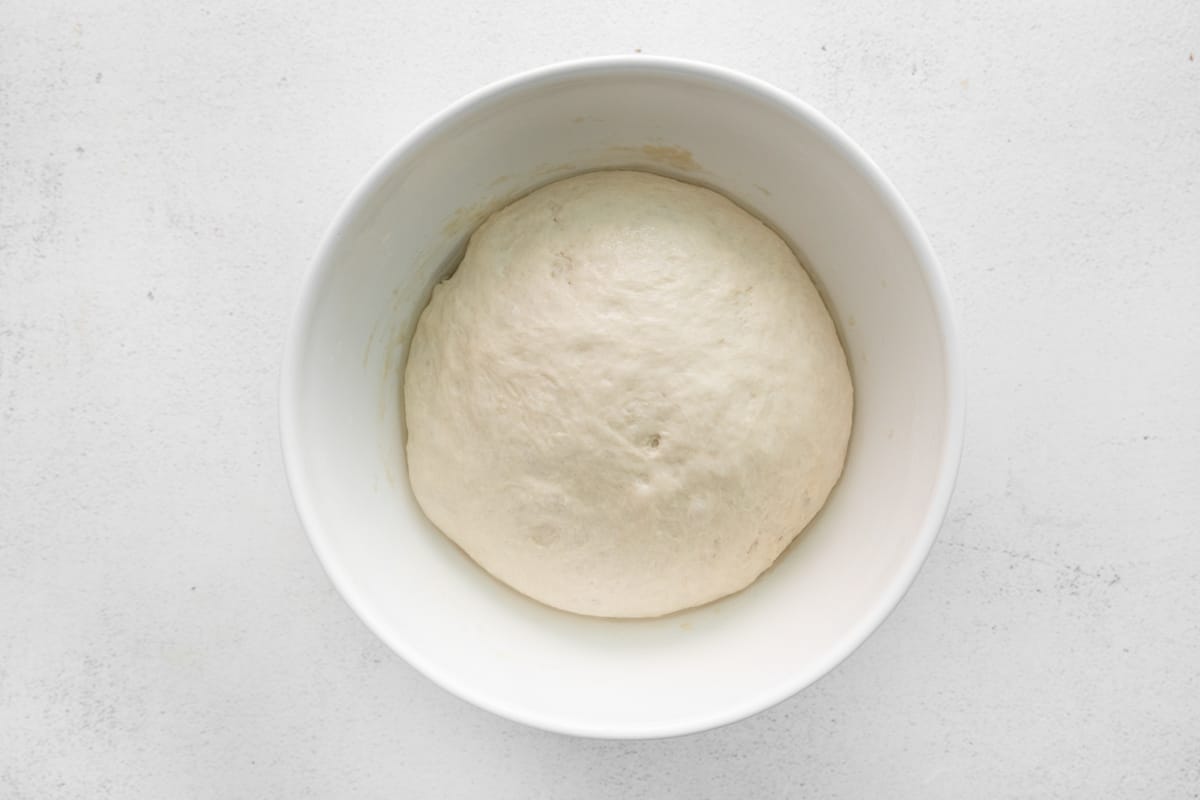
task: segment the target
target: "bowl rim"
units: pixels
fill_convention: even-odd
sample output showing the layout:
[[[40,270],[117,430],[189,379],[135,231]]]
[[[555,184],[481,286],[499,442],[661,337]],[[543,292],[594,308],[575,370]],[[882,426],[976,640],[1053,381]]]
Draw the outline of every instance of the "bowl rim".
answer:
[[[501,717],[552,732],[584,737],[611,739],[649,739],[673,737],[713,729],[745,719],[779,703],[819,680],[855,651],[884,622],[910,588],[930,552],[948,510],[961,459],[965,420],[965,392],[954,311],[946,280],[923,229],[888,178],[857,144],[812,106],[765,81],[728,68],[689,59],[639,54],[588,57],[546,65],[509,76],[465,95],[412,130],[377,161],[340,207],[305,273],[288,332],[280,380],[280,441],[288,484],[298,515],[318,560],[343,599],[368,628],[421,674],[447,691]],[[309,480],[302,462],[303,438],[298,425],[304,354],[308,352],[314,315],[329,268],[330,259],[346,229],[398,165],[482,102],[494,100],[509,92],[571,77],[647,71],[669,76],[699,77],[721,88],[760,97],[814,127],[861,174],[891,212],[912,245],[934,309],[944,362],[948,420],[934,489],[914,545],[887,588],[858,623],[843,634],[839,642],[809,668],[733,704],[685,718],[638,725],[600,724],[530,710],[508,700],[492,697],[439,672],[423,655],[397,636],[370,609],[352,577],[332,553],[329,539],[309,498]]]

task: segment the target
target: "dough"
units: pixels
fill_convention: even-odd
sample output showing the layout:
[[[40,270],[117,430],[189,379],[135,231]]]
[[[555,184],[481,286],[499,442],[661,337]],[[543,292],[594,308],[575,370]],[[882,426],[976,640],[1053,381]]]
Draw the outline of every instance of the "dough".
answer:
[[[653,617],[708,602],[746,587],[769,566],[817,513],[841,473],[851,426],[852,384],[835,328],[814,285],[787,245],[765,225],[714,191],[646,173],[610,170],[581,175],[541,188],[494,214],[476,231],[455,274],[437,287],[415,330],[404,381],[409,478],[416,497],[429,519],[493,576],[545,604],[581,614],[615,617]]]

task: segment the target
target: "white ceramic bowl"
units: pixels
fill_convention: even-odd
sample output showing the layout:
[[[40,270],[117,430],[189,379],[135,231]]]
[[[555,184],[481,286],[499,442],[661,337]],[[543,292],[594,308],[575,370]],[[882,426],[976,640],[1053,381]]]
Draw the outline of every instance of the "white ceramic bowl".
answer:
[[[685,734],[739,720],[782,700],[821,677],[860,644],[896,605],[928,553],[947,507],[961,449],[963,398],[947,288],[925,237],[893,187],[855,144],[813,109],[767,84],[718,67],[663,58],[612,56],[538,69],[493,85],[461,100],[414,132],[374,168],[334,221],[305,283],[288,347],[282,381],[282,443],[294,499],[316,552],[335,585],[368,626],[406,660],[444,688],[496,714],[549,730],[596,737],[639,738]],[[544,607],[490,578],[424,518],[407,485],[402,436],[401,384],[408,338],[435,282],[453,266],[472,230],[486,214],[533,187],[583,171],[615,167],[645,169],[717,188],[774,226],[792,243],[828,299],[846,347],[856,387],[854,427],[844,475],[821,515],[769,571],[748,590],[710,605],[656,620],[620,621],[581,617]]]

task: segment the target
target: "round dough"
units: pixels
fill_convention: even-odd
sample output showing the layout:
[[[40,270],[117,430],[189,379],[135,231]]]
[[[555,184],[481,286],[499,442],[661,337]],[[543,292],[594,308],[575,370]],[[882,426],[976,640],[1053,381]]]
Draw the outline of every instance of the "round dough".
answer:
[[[787,245],[764,224],[714,191],[646,173],[612,171],[584,174],[541,188],[494,214],[473,235],[455,275],[437,286],[417,325],[406,370],[407,455],[411,486],[426,516],[485,569],[520,592],[554,607],[590,616],[656,617],[740,591],[764,571],[817,513],[841,473],[851,426],[852,384],[835,328],[814,285]]]

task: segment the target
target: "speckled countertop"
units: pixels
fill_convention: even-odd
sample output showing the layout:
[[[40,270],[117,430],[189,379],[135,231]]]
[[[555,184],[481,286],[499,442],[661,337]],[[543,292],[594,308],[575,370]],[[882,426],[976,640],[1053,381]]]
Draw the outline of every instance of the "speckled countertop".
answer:
[[[258,3],[7,3],[0,24],[0,798],[767,797],[1200,797],[1200,5],[1182,0],[1153,3],[655,3]],[[335,209],[373,161],[413,126],[466,91],[518,70],[574,56],[638,51],[704,59],[762,76],[817,106],[867,149],[896,183],[931,235],[957,301],[969,380],[968,434],[957,493],[939,543],[906,600],[871,640],[817,686],[750,720],[715,732],[655,743],[610,743],[557,737],[502,720],[446,695],[393,655],[356,620],[322,573],[294,516],[277,451],[276,387],[283,337],[302,273]]]

